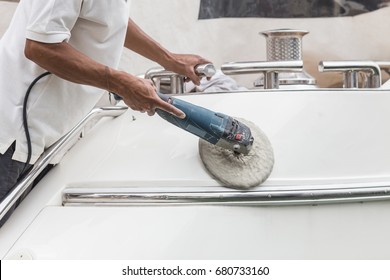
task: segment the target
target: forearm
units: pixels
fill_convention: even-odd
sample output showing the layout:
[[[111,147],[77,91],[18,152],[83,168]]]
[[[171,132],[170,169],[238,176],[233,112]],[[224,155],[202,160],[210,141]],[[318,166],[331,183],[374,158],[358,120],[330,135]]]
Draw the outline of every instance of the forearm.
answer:
[[[196,74],[194,69],[198,64],[203,64],[211,62],[197,55],[189,55],[177,54],[170,52],[146,34],[130,19],[129,19],[125,43],[125,47],[126,47],[151,60],[156,62],[166,69],[182,75],[189,78],[198,86],[200,82],[200,78]]]
[[[95,61],[75,49],[67,43],[47,44],[29,40],[26,40],[25,53],[26,57],[48,71],[59,77],[71,82],[88,85],[107,90],[114,90],[108,88],[110,83],[107,83],[107,71],[106,66]],[[111,69],[110,71],[115,71]]]
[[[173,60],[172,54],[139,28],[130,18],[128,24],[126,37],[125,42],[125,47],[151,60],[156,62],[166,68],[170,66],[167,65]]]
[[[115,70],[97,62],[73,48],[72,46],[66,43],[48,44],[27,40],[25,48],[25,53],[26,57],[48,71],[61,78],[72,82],[91,86],[107,90],[115,93],[122,97],[125,103],[134,110],[153,114],[155,109],[159,108],[171,113],[179,117],[183,117],[183,113],[178,109],[159,98],[151,81],[142,79],[122,71]]]

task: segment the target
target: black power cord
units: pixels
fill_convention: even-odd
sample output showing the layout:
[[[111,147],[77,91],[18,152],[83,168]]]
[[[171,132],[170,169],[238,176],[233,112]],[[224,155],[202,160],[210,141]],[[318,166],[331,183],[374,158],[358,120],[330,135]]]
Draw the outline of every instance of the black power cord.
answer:
[[[46,72],[36,77],[33,81],[28,88],[25,95],[23,106],[23,125],[25,132],[27,143],[28,153],[27,158],[24,169],[23,170],[21,174],[24,174],[31,160],[32,154],[32,148],[31,139],[28,126],[27,111],[27,104],[29,96],[31,92],[31,91],[37,82],[44,77],[49,75],[52,73],[48,72]]]

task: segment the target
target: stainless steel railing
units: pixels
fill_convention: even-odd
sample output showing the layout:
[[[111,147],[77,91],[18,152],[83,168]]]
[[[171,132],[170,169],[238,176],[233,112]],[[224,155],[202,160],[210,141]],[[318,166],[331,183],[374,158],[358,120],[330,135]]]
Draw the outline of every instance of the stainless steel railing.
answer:
[[[145,73],[144,78],[152,80],[156,86],[159,92],[161,87],[161,83],[164,79],[169,80],[170,94],[181,94],[185,93],[185,78],[184,76],[174,72],[166,70],[160,67],[156,67],[158,68],[153,68],[149,70]],[[211,78],[216,72],[215,66],[210,63],[206,64],[200,64],[195,67],[195,72],[198,76]]]
[[[283,190],[262,190],[240,191],[229,190],[225,191],[152,191],[148,192],[144,189],[142,192],[129,188],[70,188],[65,190],[63,194],[63,206],[128,206],[151,205],[195,205],[199,204],[214,205],[243,205],[274,206],[337,203],[378,201],[390,199],[390,182],[383,183],[369,184],[348,184],[316,186],[308,186],[304,189],[297,186],[291,186],[287,189]]]
[[[380,66],[376,62],[370,61],[321,61],[319,64],[319,72],[340,72],[344,74],[344,88],[359,88],[359,75],[360,73],[364,75],[363,88],[379,88],[382,82]]]
[[[264,76],[264,89],[279,89],[279,73],[286,72],[299,72],[303,70],[303,61],[258,61],[256,62],[232,62],[223,64],[221,67],[222,72],[227,75],[234,75],[262,73]]]
[[[78,136],[89,122],[97,120],[104,117],[116,117],[122,115],[129,107],[118,107],[106,107],[93,109],[90,113],[71,130],[43,153],[39,158],[29,173],[23,178],[6,198],[0,203],[0,221],[5,216],[10,209],[17,201],[40,174],[48,165],[53,158],[59,153],[69,149],[70,144],[73,144],[73,140]]]

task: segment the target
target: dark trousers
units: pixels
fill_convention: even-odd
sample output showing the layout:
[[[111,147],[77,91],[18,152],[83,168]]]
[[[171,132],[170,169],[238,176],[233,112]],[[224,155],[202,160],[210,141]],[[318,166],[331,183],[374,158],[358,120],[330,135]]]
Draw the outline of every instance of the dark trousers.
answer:
[[[4,154],[0,154],[0,204],[12,190],[15,186],[19,180],[22,175],[23,170],[25,169],[25,163],[19,162],[11,159],[15,149],[15,142]],[[13,205],[13,206],[0,222],[0,228],[13,212],[17,205]],[[28,165],[26,168],[29,169],[32,165]]]

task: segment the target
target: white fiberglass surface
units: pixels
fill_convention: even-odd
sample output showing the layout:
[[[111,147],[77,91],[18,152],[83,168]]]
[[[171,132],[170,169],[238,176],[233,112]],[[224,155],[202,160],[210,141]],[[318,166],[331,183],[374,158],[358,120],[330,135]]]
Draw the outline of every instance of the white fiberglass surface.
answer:
[[[35,259],[257,259],[388,259],[390,250],[388,236],[390,231],[389,210],[388,203],[375,203],[285,207],[229,207],[217,206],[139,207],[48,207],[42,211],[7,254],[5,258],[13,258],[26,254]]]
[[[198,138],[176,127],[157,116],[153,117],[130,111],[115,119],[105,119],[92,129],[36,187],[0,231],[1,238],[0,253],[9,257],[23,250],[31,251],[30,255],[36,258],[105,258],[144,258],[149,251],[151,258],[202,258],[206,255],[197,247],[188,245],[193,253],[181,249],[189,240],[184,237],[199,238],[194,244],[216,249],[209,256],[213,258],[231,257],[236,258],[262,257],[273,258],[319,258],[323,257],[358,258],[383,258],[388,250],[379,250],[388,234],[388,225],[382,215],[387,216],[388,203],[341,204],[310,206],[258,207],[218,206],[152,207],[62,207],[61,195],[64,188],[81,187],[134,187],[140,190],[150,187],[163,191],[168,187],[174,187],[183,191],[194,189],[202,191],[218,188],[227,189],[212,178],[203,167],[198,154]],[[291,91],[277,92],[269,91],[185,96],[179,97],[195,104],[255,122],[268,136],[274,148],[275,166],[270,178],[258,188],[266,190],[276,188],[290,189],[313,184],[335,186],[339,183],[372,183],[389,180],[390,152],[389,106],[390,95],[383,91]],[[327,246],[338,242],[349,245],[337,252]],[[99,236],[104,244],[94,249],[90,242]],[[366,239],[375,240],[375,246],[364,244],[364,250],[356,249]],[[217,242],[222,237],[233,244],[233,249]],[[154,249],[164,242],[168,242],[168,247]],[[122,237],[126,242],[123,248],[118,242]],[[338,239],[335,233],[342,232],[344,238]],[[121,236],[112,235],[112,231],[121,232]],[[134,250],[133,242],[141,245]],[[172,246],[177,240],[182,246]],[[307,238],[313,239],[306,247]]]
[[[188,101],[215,111],[253,121],[267,135],[274,149],[275,163],[273,171],[264,186],[273,186],[303,184],[349,183],[379,181],[389,180],[390,152],[390,129],[388,124],[390,119],[390,96],[385,92],[358,92],[336,91],[300,92],[288,91],[286,92],[250,92],[186,96],[181,97]],[[198,138],[176,127],[157,116],[151,117],[130,111],[117,119],[101,125],[72,149],[53,173],[57,175],[60,182],[66,185],[89,183],[99,183],[108,186],[154,186],[158,185],[201,186],[221,186],[207,172],[203,166],[198,154]]]

